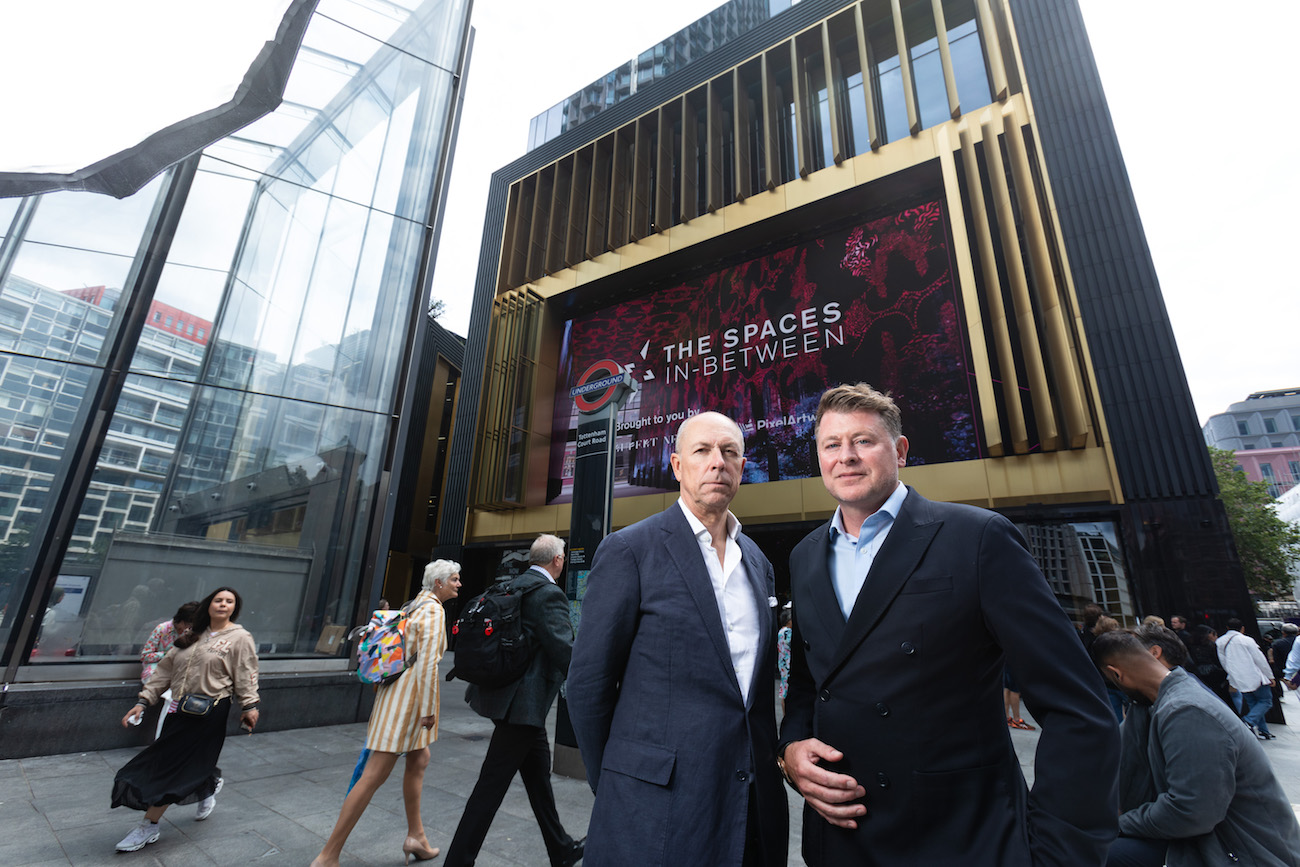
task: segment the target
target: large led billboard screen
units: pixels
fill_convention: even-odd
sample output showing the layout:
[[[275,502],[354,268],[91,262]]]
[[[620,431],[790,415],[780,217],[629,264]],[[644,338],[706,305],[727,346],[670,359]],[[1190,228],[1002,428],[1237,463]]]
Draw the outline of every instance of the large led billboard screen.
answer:
[[[711,409],[738,421],[746,438],[746,483],[813,477],[819,473],[811,431],[819,395],[830,385],[864,380],[893,394],[903,411],[904,429],[911,444],[909,465],[965,460],[981,456],[975,393],[968,372],[967,338],[957,298],[943,205],[933,200],[901,210],[583,315],[566,323],[554,408],[548,503],[570,501],[574,445],[578,417],[568,390],[593,363],[608,358],[630,368],[639,387],[620,415],[617,426],[615,496],[676,490],[669,462],[673,436],[684,417]]]

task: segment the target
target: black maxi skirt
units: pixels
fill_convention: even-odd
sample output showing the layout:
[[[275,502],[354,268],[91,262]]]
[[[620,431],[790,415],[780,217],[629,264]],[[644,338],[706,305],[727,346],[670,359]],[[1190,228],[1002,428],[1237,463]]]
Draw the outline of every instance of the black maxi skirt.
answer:
[[[115,777],[112,796],[112,807],[124,806],[143,811],[152,806],[195,803],[213,794],[220,774],[217,764],[223,747],[231,700],[226,698],[216,702],[207,715],[197,716],[178,711],[167,716],[160,737],[120,769]]]

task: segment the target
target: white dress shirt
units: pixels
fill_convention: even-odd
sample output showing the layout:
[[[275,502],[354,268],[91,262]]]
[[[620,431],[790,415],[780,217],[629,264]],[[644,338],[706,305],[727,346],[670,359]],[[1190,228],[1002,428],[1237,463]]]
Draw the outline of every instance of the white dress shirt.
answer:
[[[848,619],[876,556],[888,535],[907,494],[907,487],[899,482],[894,491],[877,512],[867,518],[856,537],[845,530],[841,511],[838,507],[832,518],[829,532],[832,555],[830,559],[831,578],[844,618]]]
[[[757,598],[751,586],[742,558],[737,538],[742,525],[731,512],[727,513],[727,537],[723,560],[720,562],[709,531],[679,498],[679,504],[698,542],[711,582],[721,618],[723,631],[728,643],[732,665],[743,697],[748,702],[753,676],[759,638],[759,611]]]
[[[1229,630],[1216,640],[1217,655],[1228,676],[1229,683],[1235,689],[1242,693],[1252,692],[1273,679],[1273,674],[1265,658],[1254,640],[1235,630]]]

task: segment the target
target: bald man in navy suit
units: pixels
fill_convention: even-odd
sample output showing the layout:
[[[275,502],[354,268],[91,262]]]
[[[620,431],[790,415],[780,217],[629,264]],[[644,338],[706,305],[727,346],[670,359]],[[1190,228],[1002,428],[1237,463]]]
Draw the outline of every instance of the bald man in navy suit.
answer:
[[[568,710],[595,797],[585,851],[585,867],[695,867],[782,867],[786,863],[788,820],[786,794],[777,768],[774,693],[776,603],[773,568],[727,508],[740,484],[744,445],[740,428],[724,415],[703,412],[680,426],[670,461],[681,486],[680,500],[659,514],[610,535],[600,544],[593,562],[568,677]]]

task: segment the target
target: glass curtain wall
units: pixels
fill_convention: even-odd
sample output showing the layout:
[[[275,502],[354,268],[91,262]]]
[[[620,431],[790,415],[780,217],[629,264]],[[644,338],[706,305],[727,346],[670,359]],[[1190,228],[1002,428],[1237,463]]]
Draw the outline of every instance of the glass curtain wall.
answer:
[[[123,290],[163,180],[120,202],[88,194],[62,193],[0,204],[3,241],[0,302],[0,465],[0,642],[17,654],[10,632],[22,605],[40,621],[27,663],[134,660],[150,630],[183,603],[228,583],[244,596],[242,620],[267,656],[314,656],[323,629],[353,617],[389,437],[412,310],[421,303],[419,282],[443,147],[449,129],[468,0],[384,3],[321,0],[303,41],[280,108],[203,152],[155,284],[140,286],[148,310],[140,337],[121,346],[120,358],[103,358],[104,338],[123,307]],[[128,369],[119,400],[111,407],[90,483],[76,502],[49,502],[45,494],[69,457],[62,444],[87,421],[80,398],[104,371],[124,363]],[[38,570],[24,559],[50,510],[76,509],[70,541],[53,580],[32,588]]]

